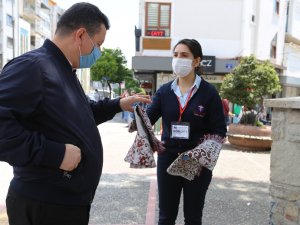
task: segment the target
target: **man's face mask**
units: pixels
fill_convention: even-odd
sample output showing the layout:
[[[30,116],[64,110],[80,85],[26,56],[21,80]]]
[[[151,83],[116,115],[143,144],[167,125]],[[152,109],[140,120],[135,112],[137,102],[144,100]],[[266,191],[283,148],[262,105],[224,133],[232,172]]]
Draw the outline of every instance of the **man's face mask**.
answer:
[[[193,60],[192,59],[184,58],[173,58],[172,63],[173,72],[179,77],[184,77],[188,75],[191,72],[192,68],[192,64]]]
[[[89,68],[100,58],[102,54],[99,48],[96,46],[95,45],[89,35],[88,35],[91,42],[92,42],[93,46],[93,48],[90,54],[86,55],[81,55],[81,52],[79,47],[80,55],[80,59],[79,68]]]

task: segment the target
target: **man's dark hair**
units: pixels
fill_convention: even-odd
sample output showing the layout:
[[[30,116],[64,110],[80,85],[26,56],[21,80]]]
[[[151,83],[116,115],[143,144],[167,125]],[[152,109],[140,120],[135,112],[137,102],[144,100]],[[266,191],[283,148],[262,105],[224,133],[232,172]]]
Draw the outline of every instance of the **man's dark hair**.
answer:
[[[108,30],[110,26],[109,21],[106,15],[101,12],[98,7],[89,3],[81,2],[82,3],[77,3],[72,6],[66,10],[59,20],[57,24],[57,28],[55,33],[61,35],[67,35],[79,28],[84,27],[87,31],[90,36],[92,36],[96,33],[100,32],[100,24],[104,24],[105,28]]]

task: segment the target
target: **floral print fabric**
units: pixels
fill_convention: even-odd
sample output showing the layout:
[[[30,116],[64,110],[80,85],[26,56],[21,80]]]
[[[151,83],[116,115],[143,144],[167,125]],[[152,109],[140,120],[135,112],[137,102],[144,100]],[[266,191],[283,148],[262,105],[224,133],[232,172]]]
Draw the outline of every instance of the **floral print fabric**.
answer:
[[[185,152],[178,156],[178,158],[168,167],[167,172],[172,175],[181,176],[189,180],[193,180],[195,177],[200,175],[202,167],[208,168],[209,170],[213,170],[217,162],[222,145],[225,139],[217,135],[206,135],[202,141],[203,142],[193,149]]]
[[[129,163],[131,168],[151,168],[156,167],[156,165],[153,153],[158,152],[159,153],[165,149],[162,144],[155,136],[149,119],[145,111],[141,106],[137,105],[134,109],[135,121],[132,123],[135,127],[136,125],[137,133],[133,144],[129,150],[124,160]],[[129,130],[132,132],[134,129]]]

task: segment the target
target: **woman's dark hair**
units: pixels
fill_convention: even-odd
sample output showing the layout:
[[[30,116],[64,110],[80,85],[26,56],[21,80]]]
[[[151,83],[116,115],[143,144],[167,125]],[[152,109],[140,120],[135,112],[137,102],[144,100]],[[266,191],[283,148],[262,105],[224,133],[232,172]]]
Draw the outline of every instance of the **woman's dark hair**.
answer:
[[[195,59],[196,58],[200,57],[201,62],[203,57],[202,48],[200,44],[197,40],[193,39],[182,39],[174,46],[173,51],[174,51],[177,46],[177,45],[182,44],[186,45],[192,53]],[[195,73],[197,73],[199,75],[203,73],[203,69],[200,64],[199,66],[195,68]]]
[[[67,35],[75,30],[81,28],[79,27],[84,27],[87,31],[90,36],[92,36],[100,31],[101,24],[104,24],[105,28],[108,30],[110,26],[109,21],[106,15],[101,12],[98,7],[89,3],[81,2],[82,3],[77,3],[72,6],[66,10],[59,20],[57,24],[57,28],[55,33],[61,35]]]

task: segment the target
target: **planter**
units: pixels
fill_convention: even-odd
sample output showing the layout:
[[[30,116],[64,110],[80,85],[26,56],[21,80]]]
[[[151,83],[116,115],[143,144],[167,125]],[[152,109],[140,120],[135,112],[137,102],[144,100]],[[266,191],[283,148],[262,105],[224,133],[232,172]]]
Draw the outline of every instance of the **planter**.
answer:
[[[271,134],[271,126],[267,126],[259,127],[248,125],[234,124],[230,124],[228,128],[228,132],[227,135],[229,143],[233,145],[235,147],[241,150],[259,151],[263,151],[270,150],[271,148],[272,143]]]

